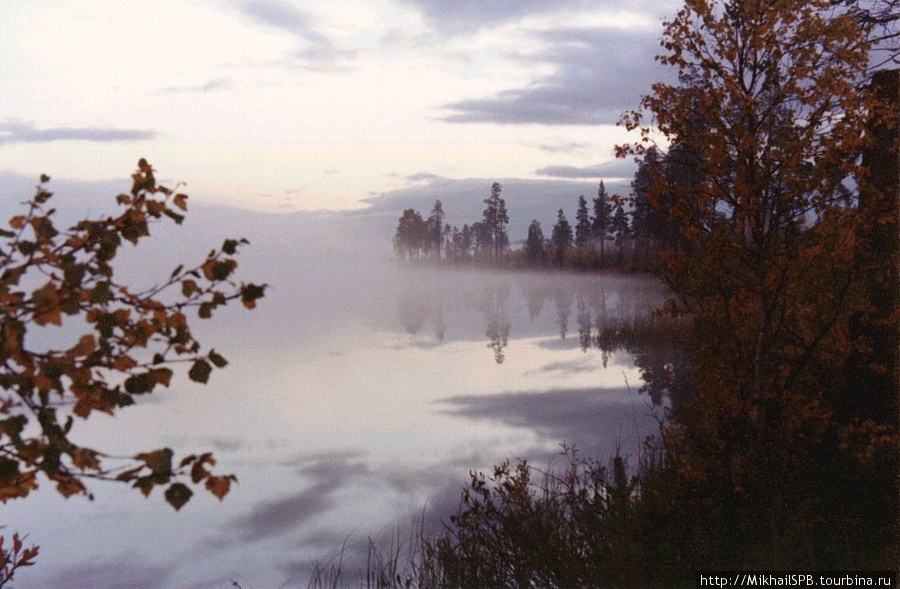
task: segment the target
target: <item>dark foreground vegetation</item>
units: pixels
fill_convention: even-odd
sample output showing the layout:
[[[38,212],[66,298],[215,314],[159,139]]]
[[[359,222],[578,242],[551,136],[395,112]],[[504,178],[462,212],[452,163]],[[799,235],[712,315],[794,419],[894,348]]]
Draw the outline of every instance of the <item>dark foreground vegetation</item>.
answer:
[[[654,271],[675,293],[661,312],[689,319],[690,398],[673,406],[659,431],[630,462],[617,455],[607,465],[583,460],[567,448],[563,472],[540,473],[525,462],[500,464],[491,475],[473,474],[462,495],[460,509],[439,534],[419,537],[418,559],[389,585],[468,587],[692,587],[696,570],[892,570],[898,564],[898,220],[898,114],[900,70],[868,71],[874,39],[897,38],[877,25],[899,22],[896,2],[877,3],[867,9],[833,2],[688,2],[665,27],[660,61],[678,70],[678,85],[656,84],[638,111],[625,116],[622,124],[642,135],[638,144],[619,146],[619,156],[636,156],[640,163],[630,204],[631,225],[620,222],[611,239],[634,239],[635,226],[660,254]],[[602,184],[591,223],[581,198],[574,232],[561,210],[548,245],[535,221],[519,258],[536,265],[577,260],[592,237],[606,244]],[[492,224],[490,198],[483,223],[495,229],[475,232],[473,250],[452,243],[444,255],[498,260],[505,247],[502,222]],[[395,244],[406,259],[430,253],[413,254],[399,229]],[[665,148],[655,145],[650,123],[668,139]],[[423,225],[434,227],[433,249],[439,245],[435,212]],[[614,216],[626,214],[620,202],[613,202]]]

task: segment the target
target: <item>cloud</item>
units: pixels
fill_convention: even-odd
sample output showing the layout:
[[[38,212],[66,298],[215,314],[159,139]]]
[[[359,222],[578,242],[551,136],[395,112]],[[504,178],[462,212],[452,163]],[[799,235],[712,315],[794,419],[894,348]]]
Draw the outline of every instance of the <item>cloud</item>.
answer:
[[[441,177],[434,174],[428,173],[418,173],[412,175],[406,176],[405,179],[412,182],[428,182],[440,179]]]
[[[217,91],[226,90],[234,88],[234,82],[227,78],[214,78],[203,84],[192,86],[173,87],[171,86],[158,90],[156,94],[202,93],[207,93]]]
[[[543,144],[536,147],[541,151],[554,154],[564,154],[569,155],[574,154],[591,146],[589,145],[591,144],[579,142],[562,142],[564,143],[550,144]]]
[[[236,540],[242,542],[251,542],[283,534],[300,529],[301,525],[336,505],[333,494],[356,477],[368,475],[369,470],[365,463],[357,461],[363,454],[356,452],[333,452],[297,457],[284,464],[298,467],[298,474],[314,479],[313,485],[306,490],[277,499],[260,503],[247,514],[234,519],[230,526],[236,535]]]
[[[653,83],[669,75],[653,60],[657,52],[658,40],[656,31],[591,27],[587,28],[561,28],[532,32],[530,36],[542,49],[532,54],[510,57],[528,67],[551,65],[555,71],[534,80],[524,87],[503,90],[492,96],[463,100],[443,105],[443,109],[450,111],[442,120],[453,123],[480,123],[562,125],[589,125],[612,124],[618,121],[623,111],[638,108],[641,95],[648,93]]]
[[[290,53],[289,66],[293,67],[297,65],[303,69],[322,71],[332,71],[346,69],[346,63],[356,58],[358,52],[338,47],[331,39],[314,28],[314,19],[307,13],[299,10],[287,3],[275,0],[252,0],[238,5],[239,11],[253,22],[278,29],[293,36],[304,44]]]
[[[568,166],[560,165],[546,167],[533,171],[536,176],[575,179],[625,178],[632,178],[636,167],[634,163],[630,161],[620,160],[615,160],[606,163],[583,167]]]
[[[584,356],[575,360],[551,362],[537,369],[527,372],[526,375],[545,373],[559,373],[566,376],[573,374],[584,373],[594,373],[598,370],[596,364],[590,356]]]
[[[556,351],[573,350],[579,348],[581,345],[578,337],[569,337],[564,339],[557,337],[540,341],[536,344],[539,348],[547,350]]]
[[[651,413],[645,397],[640,397],[636,391],[623,388],[565,389],[537,392],[513,392],[495,395],[461,396],[446,398],[436,402],[445,407],[444,413],[465,418],[495,421],[507,426],[532,430],[544,438],[588,447],[615,448],[618,443],[626,450],[636,447],[645,436],[656,431],[656,422]]]
[[[0,122],[0,145],[19,143],[40,143],[58,141],[81,141],[106,142],[142,141],[154,138],[157,133],[147,130],[120,129],[104,127],[85,127],[79,128],[59,127],[44,129],[38,129],[34,123],[8,118]]]
[[[420,12],[426,23],[434,30],[446,36],[473,34],[483,29],[495,27],[531,16],[551,14],[570,13],[589,10],[596,10],[597,4],[596,0],[568,0],[564,2],[549,2],[545,0],[504,0],[496,1],[474,0],[455,0],[451,3],[444,0],[401,0],[401,3]],[[624,2],[617,2],[615,8],[620,7]]]
[[[87,562],[65,567],[43,580],[43,586],[59,589],[82,589],[88,587],[95,589],[151,589],[170,586],[169,579],[171,572],[169,566],[150,564],[136,555],[126,554],[115,558],[111,557],[99,562]]]

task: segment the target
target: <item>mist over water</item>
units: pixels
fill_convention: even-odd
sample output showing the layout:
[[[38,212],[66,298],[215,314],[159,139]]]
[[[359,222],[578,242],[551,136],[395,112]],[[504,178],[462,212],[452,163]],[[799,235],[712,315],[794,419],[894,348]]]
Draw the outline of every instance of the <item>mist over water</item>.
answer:
[[[667,293],[650,279],[636,276],[516,273],[401,267],[391,262],[390,239],[395,218],[381,213],[272,215],[192,206],[184,227],[159,227],[149,247],[131,250],[118,261],[124,278],[166,277],[177,263],[199,261],[225,238],[247,237],[251,243],[239,255],[239,279],[271,285],[256,310],[227,309],[207,321],[195,320],[197,337],[231,362],[202,387],[177,374],[171,386],[111,418],[92,416],[89,424],[76,424],[76,439],[120,457],[167,445],[179,455],[214,450],[220,473],[234,472],[240,481],[222,503],[202,492],[177,514],[156,493],[148,499],[114,484],[91,484],[96,500],[62,499],[46,481],[33,497],[3,506],[6,529],[19,530],[42,547],[38,566],[16,576],[17,587],[230,587],[233,580],[245,587],[304,586],[312,563],[345,546],[348,572],[363,564],[365,541],[423,514],[431,524],[453,512],[470,470],[487,469],[507,458],[525,458],[540,468],[551,465],[563,442],[577,445],[583,454],[603,459],[618,448],[629,454],[654,427],[660,399],[640,391],[645,367],[636,366],[634,333]]]

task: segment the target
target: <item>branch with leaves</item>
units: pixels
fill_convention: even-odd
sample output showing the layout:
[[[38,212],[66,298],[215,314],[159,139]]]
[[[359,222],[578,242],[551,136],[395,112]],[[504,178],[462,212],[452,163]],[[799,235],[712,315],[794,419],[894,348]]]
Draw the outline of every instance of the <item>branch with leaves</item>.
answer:
[[[10,219],[7,227],[0,230],[0,501],[24,498],[37,489],[42,479],[52,482],[63,496],[91,495],[85,483],[88,479],[116,481],[129,484],[148,496],[156,486],[165,486],[164,499],[179,510],[194,494],[183,480],[204,487],[221,500],[229,491],[234,475],[215,475],[208,469],[216,463],[211,454],[188,456],[175,463],[173,450],[165,448],[120,458],[72,441],[73,428],[97,411],[112,415],[135,402],[135,398],[169,386],[177,365],[187,365],[189,380],[206,384],[214,368],[224,368],[228,361],[213,349],[205,350],[192,334],[189,316],[209,320],[216,310],[237,299],[249,310],[264,296],[266,285],[239,282],[234,278],[237,250],[248,242],[243,239],[228,239],[193,268],[178,267],[155,286],[139,291],[117,279],[113,262],[125,242],[137,246],[158,222],[183,222],[188,196],[155,184],[152,167],[142,158],[131,193],[118,195],[119,214],[100,219],[83,220],[62,232],[55,227],[47,176],[42,176],[34,197],[25,204],[25,212]],[[73,345],[59,349],[36,348],[31,334],[62,328],[64,322],[67,337],[76,328],[83,331]]]
[[[4,587],[9,582],[13,579],[15,572],[22,567],[32,566],[39,551],[39,546],[33,545],[29,548],[25,548],[23,542],[24,538],[20,538],[17,533],[12,536],[12,545],[8,548],[4,546],[5,542],[4,538],[0,535],[0,588]]]

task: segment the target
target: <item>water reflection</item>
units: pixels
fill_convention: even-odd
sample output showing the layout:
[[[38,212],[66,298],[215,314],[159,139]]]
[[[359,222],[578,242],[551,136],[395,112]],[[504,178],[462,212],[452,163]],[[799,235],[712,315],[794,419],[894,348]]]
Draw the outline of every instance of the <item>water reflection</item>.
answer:
[[[431,323],[437,341],[442,342],[444,338],[444,322],[443,317],[444,307],[443,296],[440,292],[430,293],[426,296],[419,292],[409,289],[405,289],[399,294],[398,307],[399,319],[406,332],[412,335],[416,335],[425,327],[426,323]]]
[[[682,402],[690,393],[691,387],[687,380],[689,357],[679,339],[685,324],[654,312],[664,303],[668,292],[651,278],[635,276],[513,273],[503,275],[484,272],[440,271],[417,269],[405,274],[398,296],[398,316],[407,333],[421,334],[428,323],[437,343],[443,343],[450,323],[453,340],[475,338],[472,328],[473,315],[481,318],[481,330],[497,364],[505,362],[511,334],[521,338],[545,332],[551,320],[563,348],[573,326],[577,327],[578,345],[584,353],[596,348],[605,369],[612,354],[624,352],[631,356],[642,377],[641,392],[647,393],[654,405],[661,405],[667,400],[675,404]],[[509,317],[524,317],[526,310],[530,323],[513,326]],[[519,297],[511,297],[511,292],[517,292]]]
[[[653,430],[656,420],[655,412],[634,408],[634,390],[624,386],[615,388],[564,389],[545,391],[521,391],[490,395],[460,396],[443,399],[438,403],[444,413],[470,419],[491,421],[511,427],[532,429],[545,439],[579,444],[591,440],[591,449],[610,453],[619,447],[630,450],[638,446],[647,432]],[[528,456],[531,460],[540,463],[553,457],[554,452]]]
[[[486,324],[485,336],[489,338],[488,348],[492,350],[497,364],[502,364],[505,358],[504,350],[507,346],[510,330],[510,323],[507,313],[507,303],[510,291],[508,285],[502,284],[492,289],[484,289],[479,298],[479,308],[484,316]]]

